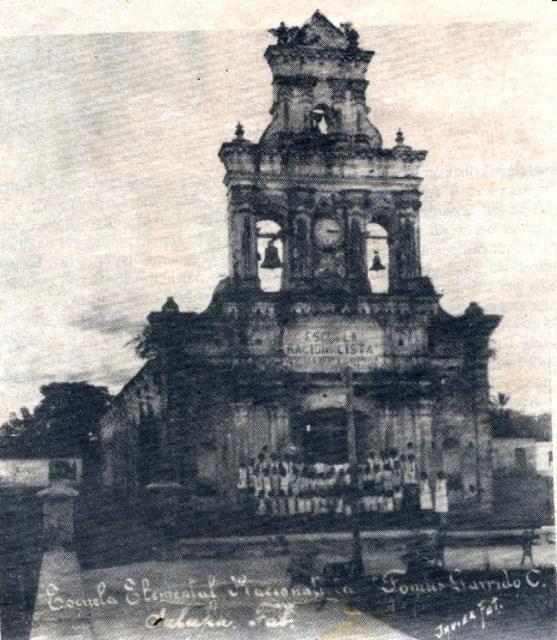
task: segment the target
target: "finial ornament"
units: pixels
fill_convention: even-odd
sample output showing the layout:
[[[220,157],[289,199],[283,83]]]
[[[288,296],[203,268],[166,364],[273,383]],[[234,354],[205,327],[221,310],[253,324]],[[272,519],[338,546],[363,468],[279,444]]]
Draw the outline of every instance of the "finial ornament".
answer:
[[[244,128],[243,126],[239,121],[236,126],[235,133],[236,138],[241,140],[244,136]]]
[[[273,29],[268,30],[273,36],[277,38],[277,44],[281,45],[288,44],[289,41],[292,35],[292,29],[288,28],[284,22],[282,21],[278,27]]]
[[[340,25],[344,32],[345,37],[347,38],[348,44],[348,49],[357,49],[359,42],[359,35],[357,31],[353,27],[352,22],[347,22]]]
[[[309,25],[306,24],[301,27],[289,27],[283,22],[281,22],[278,28],[268,30],[273,36],[277,38],[277,45],[283,46],[285,45],[306,46],[315,44],[319,41],[319,37],[316,33],[313,36],[309,34]]]
[[[403,133],[401,129],[399,129],[396,135],[396,141],[397,145],[402,145],[404,142],[404,137]]]
[[[178,305],[175,301],[173,297],[168,297],[166,301],[163,305],[161,309],[163,313],[175,313],[179,312],[179,307]]]

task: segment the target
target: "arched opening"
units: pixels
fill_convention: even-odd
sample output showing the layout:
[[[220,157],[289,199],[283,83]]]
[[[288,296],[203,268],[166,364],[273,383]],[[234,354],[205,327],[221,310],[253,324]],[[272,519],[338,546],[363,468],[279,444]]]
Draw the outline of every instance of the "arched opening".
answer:
[[[332,132],[335,124],[333,111],[327,105],[318,105],[310,112],[310,124],[312,131],[318,132],[324,135]]]
[[[462,471],[461,460],[462,456],[459,439],[448,437],[443,440],[443,469],[447,476],[448,486],[449,490],[454,491],[460,491],[462,488]]]
[[[283,244],[280,233],[282,228],[272,220],[264,220],[257,223],[257,252],[258,274],[260,280],[261,290],[268,292],[275,292],[281,290],[283,271]]]
[[[366,253],[368,268],[368,278],[373,293],[387,293],[389,288],[389,257],[388,234],[384,227],[376,223],[368,223],[366,226]]]
[[[347,417],[344,408],[325,408],[301,413],[295,417],[293,423],[293,440],[300,450],[306,463],[344,464],[348,463]],[[364,461],[366,452],[365,427],[366,416],[358,411],[354,411],[354,416],[356,435],[356,444],[358,459]]]

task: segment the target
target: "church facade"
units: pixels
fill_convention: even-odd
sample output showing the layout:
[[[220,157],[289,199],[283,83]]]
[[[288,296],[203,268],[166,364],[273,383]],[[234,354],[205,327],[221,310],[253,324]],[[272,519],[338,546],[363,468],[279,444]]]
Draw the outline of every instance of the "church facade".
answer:
[[[210,306],[201,313],[182,313],[172,299],[148,317],[145,366],[121,391],[102,420],[103,482],[107,488],[133,500],[151,483],[170,483],[183,488],[185,496],[209,490],[231,505],[237,498],[238,469],[266,450],[282,455],[292,450],[305,461],[339,464],[347,461],[347,383],[351,394],[357,456],[362,463],[371,452],[414,452],[419,469],[432,478],[441,470],[448,476],[450,506],[463,504],[468,488],[475,493],[479,509],[490,510],[492,494],[491,437],[487,420],[489,338],[501,319],[472,303],[459,318],[445,312],[430,280],[422,273],[420,253],[421,165],[427,153],[407,146],[401,131],[390,148],[370,120],[366,97],[366,72],[374,52],[361,49],[357,32],[348,24],[338,28],[317,11],[304,26],[270,30],[277,40],[264,54],[273,74],[271,121],[257,143],[248,140],[240,124],[232,141],[224,143],[218,153],[226,172],[230,275],[216,287]]]

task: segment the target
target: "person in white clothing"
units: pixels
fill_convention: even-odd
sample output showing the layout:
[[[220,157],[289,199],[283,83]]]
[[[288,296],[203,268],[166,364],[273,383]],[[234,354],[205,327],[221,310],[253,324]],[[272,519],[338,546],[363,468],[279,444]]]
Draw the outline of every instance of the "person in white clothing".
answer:
[[[401,485],[395,485],[393,495],[393,504],[395,512],[400,512],[402,507],[403,497],[403,493]]]
[[[261,490],[257,495],[257,514],[262,516],[266,514],[266,502],[265,495],[263,490]]]
[[[297,513],[298,509],[298,503],[300,488],[300,482],[299,471],[297,467],[293,465],[291,472],[291,479],[289,484],[288,501],[288,509],[289,515],[293,515]]]
[[[305,514],[305,493],[307,489],[306,475],[306,469],[304,465],[299,469],[297,478],[294,484],[294,493],[296,497],[296,512],[299,514]]]
[[[447,482],[446,477],[443,471],[438,472],[435,484],[435,496],[434,505],[435,513],[437,513],[441,524],[446,524],[448,511],[449,512]]]
[[[238,475],[237,490],[246,490],[248,487],[248,471],[247,467],[244,463],[240,463],[238,470]]]
[[[364,469],[362,476],[362,496],[361,501],[362,507],[362,511],[367,513],[371,511],[371,495],[373,488],[373,483],[372,476],[369,464],[367,464]]]
[[[407,457],[405,464],[404,475],[405,486],[404,487],[404,496],[405,510],[408,516],[413,515],[419,510],[419,486],[417,465],[414,454],[410,453]]]
[[[368,467],[370,471],[370,474],[373,475],[373,473],[374,467],[377,462],[374,451],[372,451],[368,454],[366,462]],[[374,478],[370,478],[371,481]]]
[[[268,500],[271,494],[272,490],[271,478],[270,474],[270,470],[267,466],[263,470],[263,475],[262,479],[263,483],[263,490],[265,499]]]
[[[428,519],[433,510],[433,501],[431,488],[428,476],[426,472],[421,472],[420,489],[420,508],[422,516],[426,519]]]
[[[237,490],[238,500],[238,505],[241,510],[245,510],[248,508],[249,494],[248,475],[248,471],[247,467],[244,463],[240,463],[238,470]]]

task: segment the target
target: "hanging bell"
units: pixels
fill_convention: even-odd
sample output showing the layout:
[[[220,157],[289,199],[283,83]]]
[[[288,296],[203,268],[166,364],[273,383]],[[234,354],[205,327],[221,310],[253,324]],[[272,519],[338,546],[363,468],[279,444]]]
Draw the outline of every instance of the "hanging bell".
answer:
[[[265,250],[264,258],[260,268],[270,269],[274,269],[281,268],[282,264],[277,247],[274,245],[274,241],[270,240]]]
[[[370,267],[370,271],[380,271],[385,269],[385,266],[382,264],[381,259],[378,252],[374,250],[374,254],[372,262],[372,266]]]

